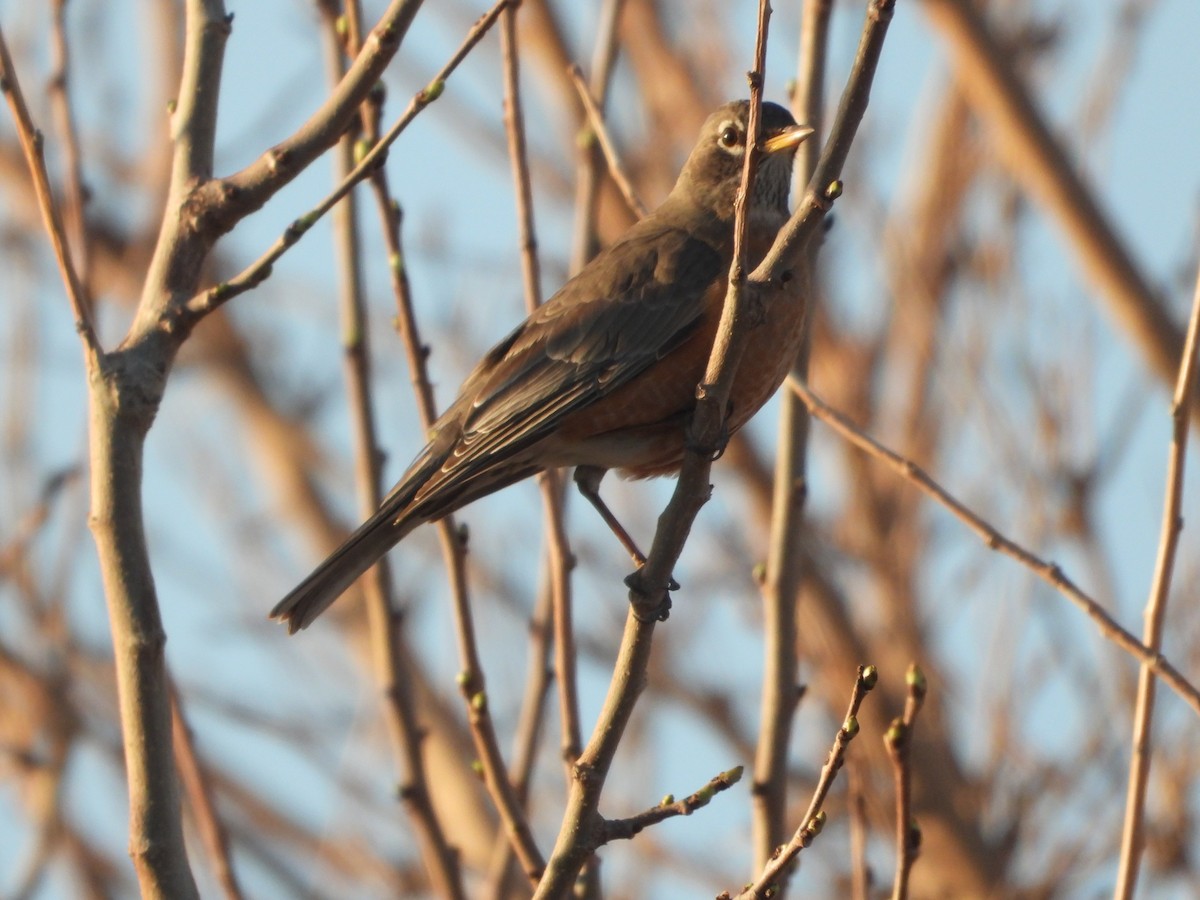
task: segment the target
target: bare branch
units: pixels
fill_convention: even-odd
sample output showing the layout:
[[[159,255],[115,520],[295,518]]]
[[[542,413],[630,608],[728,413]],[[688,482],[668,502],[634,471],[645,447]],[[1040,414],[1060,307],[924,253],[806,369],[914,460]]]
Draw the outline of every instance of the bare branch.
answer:
[[[893,764],[895,786],[896,858],[896,871],[891,900],[905,900],[908,895],[909,876],[920,848],[921,832],[912,816],[912,794],[910,757],[916,717],[924,701],[927,687],[924,675],[915,664],[910,664],[906,674],[907,693],[903,715],[893,720],[883,740]]]
[[[423,0],[393,0],[366,39],[340,82],[318,110],[292,136],[269,150],[255,163],[243,170],[204,188],[225,198],[218,215],[225,222],[218,230],[227,230],[236,221],[258,208],[340,138],[398,50]],[[439,93],[446,78],[494,21],[500,7],[507,5],[503,0],[477,23],[468,40],[453,60],[414,101],[422,107]],[[407,124],[403,123],[384,143],[370,162],[364,159],[352,182],[343,186],[346,191],[361,178]],[[410,106],[409,113],[420,111]]]
[[[1066,576],[1056,564],[1048,562],[1004,536],[995,528],[956,499],[913,462],[886,448],[858,429],[841,414],[829,407],[806,386],[791,378],[789,385],[804,401],[810,413],[853,444],[883,462],[922,491],[935,499],[980,536],[988,547],[1016,559],[1082,609],[1097,625],[1102,635],[1150,669],[1196,711],[1200,714],[1200,692],[1158,651],[1141,643],[1135,636],[1117,623],[1104,608]]]
[[[878,674],[874,666],[859,665],[846,714],[837,733],[807,810],[801,819],[801,824],[787,844],[776,849],[756,880],[737,895],[737,900],[757,900],[778,895],[787,873],[802,850],[809,846],[824,827],[826,817],[823,806],[837,773],[841,770],[849,744],[859,732],[858,713],[864,698],[876,686]],[[727,900],[731,895],[726,891],[722,896]]]
[[[631,213],[636,219],[644,218],[648,213],[648,209],[638,196],[636,190],[622,166],[618,155],[613,145],[601,112],[596,102],[592,97],[587,83],[581,70],[576,64],[568,68],[568,74],[577,92],[591,128],[591,133],[597,141],[606,161],[610,175],[617,186]]]
[[[33,181],[39,208],[66,288],[76,327],[82,340],[86,364],[89,372],[93,371],[102,352],[93,326],[87,296],[73,261],[62,219],[54,200],[44,159],[43,136],[32,121],[2,29],[0,29],[0,89],[4,94],[11,110],[29,171]]]
[[[500,0],[471,29],[458,49],[426,87],[416,93],[401,116],[358,161],[335,189],[307,213],[295,220],[267,251],[235,277],[207,289],[188,300],[178,312],[181,326],[187,327],[235,297],[255,287],[270,275],[272,265],[351,190],[383,162],[389,148],[419,113],[441,96],[448,78],[498,19],[501,12],[517,0]],[[219,217],[235,220],[261,205],[275,191],[298,173],[288,147],[281,145],[272,150],[266,163],[257,164],[262,168],[204,187],[203,192],[218,191],[226,200],[219,206],[209,205],[203,197],[195,198],[197,207],[219,209]],[[382,24],[373,31],[360,60],[369,52],[371,43],[382,47],[381,29],[386,30]],[[272,168],[288,168],[288,177],[280,182],[270,176]],[[354,109],[366,96],[366,91],[356,92]],[[227,230],[232,224],[219,225],[217,231]],[[388,33],[387,43],[397,39],[394,34]],[[353,66],[347,79],[357,70]]]
[[[732,787],[740,781],[743,773],[742,767],[738,766],[713,777],[705,787],[681,800],[675,800],[670,794],[655,806],[633,817],[605,821],[603,843],[621,839],[631,839],[646,828],[670,818],[689,815],[710,803],[714,796]]]
[[[1056,138],[985,23],[979,8],[953,0],[924,0],[923,8],[950,48],[963,90],[975,111],[1005,138],[996,142],[1005,155],[1010,175],[1047,208],[1075,249],[1078,262],[1159,379],[1168,384],[1174,379],[1185,341],[1181,330],[1172,320],[1160,297],[1153,291],[1126,244],[1120,238]],[[1188,416],[1200,422],[1200,405],[1194,397]]]
[[[1182,499],[1188,437],[1188,413],[1196,390],[1198,333],[1200,329],[1200,279],[1198,275],[1188,327],[1171,409],[1173,431],[1168,460],[1164,505],[1156,565],[1144,615],[1143,641],[1146,647],[1157,653],[1161,648],[1168,599],[1178,545],[1183,526]],[[1132,739],[1132,748],[1118,880],[1114,896],[1126,900],[1134,895],[1144,841],[1143,827],[1146,792],[1149,778],[1152,747],[1152,727],[1156,687],[1153,669],[1143,663],[1140,669]]]
[[[419,842],[422,861],[434,891],[441,897],[462,898],[465,894],[457,856],[434,809],[422,753],[422,735],[411,678],[405,677],[401,639],[401,617],[397,614],[389,564],[384,557],[368,573],[363,582],[369,626],[372,668],[383,700],[383,712],[396,761],[406,785],[400,792]],[[355,453],[355,471],[360,513],[367,517],[377,509],[382,499],[382,455],[379,450],[370,382],[371,365],[368,322],[361,272],[361,244],[358,227],[356,194],[352,190],[335,210],[334,231],[338,261],[344,366]],[[330,76],[339,83],[343,77],[343,58],[335,19],[327,13],[324,32]],[[334,181],[341,183],[354,166],[356,139],[349,133],[343,136],[334,154]],[[351,53],[360,43],[358,2],[348,2],[346,37]],[[373,140],[375,121],[370,103],[362,106],[365,139]],[[387,208],[387,198],[376,192],[377,200]],[[384,216],[384,231],[390,217]]]
[[[764,651],[760,718],[754,765],[753,824],[754,872],[761,871],[786,833],[788,750],[798,698],[797,604],[804,559],[798,544],[804,539],[803,520],[807,496],[806,475],[809,421],[801,403],[788,392],[784,392],[781,403],[770,513],[770,538],[765,574],[762,584]],[[797,121],[816,128],[822,119],[826,51],[831,0],[807,0],[804,6],[800,39],[798,86],[793,105]],[[792,371],[807,372],[813,313],[817,300],[816,245],[814,241],[809,264],[796,276],[801,280],[795,298],[805,304],[800,351]],[[797,166],[801,184],[807,185],[813,174],[821,144],[815,135],[797,148]]]

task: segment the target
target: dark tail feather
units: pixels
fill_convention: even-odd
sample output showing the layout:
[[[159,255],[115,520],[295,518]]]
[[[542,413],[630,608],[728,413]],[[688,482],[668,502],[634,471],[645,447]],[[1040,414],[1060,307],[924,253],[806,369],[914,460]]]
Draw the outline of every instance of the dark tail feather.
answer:
[[[307,627],[376,562],[415,527],[421,520],[410,520],[397,523],[394,505],[385,503],[384,507],[361,526],[336,550],[270,611],[270,617],[286,622],[290,634]]]

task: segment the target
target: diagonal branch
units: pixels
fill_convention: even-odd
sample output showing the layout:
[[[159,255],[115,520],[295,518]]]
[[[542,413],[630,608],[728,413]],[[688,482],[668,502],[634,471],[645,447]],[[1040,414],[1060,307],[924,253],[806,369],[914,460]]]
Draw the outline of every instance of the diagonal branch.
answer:
[[[737,895],[737,900],[763,900],[780,895],[788,873],[800,853],[809,846],[823,828],[826,820],[824,804],[837,773],[842,769],[849,745],[859,732],[858,713],[864,698],[878,683],[877,667],[859,665],[846,713],[823,767],[808,808],[800,820],[801,824],[788,843],[776,849],[757,878]],[[717,900],[729,900],[730,894],[726,891]]]
[[[950,49],[962,88],[978,115],[998,132],[1002,139],[997,142],[1013,179],[1046,208],[1075,250],[1079,265],[1161,381],[1172,384],[1183,349],[1184,337],[1100,207],[1092,191],[1085,184],[986,25],[976,5],[955,0],[924,0],[923,9]],[[1193,395],[1187,411],[1193,422],[1200,422],[1200,395]]]
[[[235,277],[195,295],[178,310],[179,325],[186,328],[235,297],[255,287],[269,276],[273,264],[362,180],[383,162],[389,148],[417,115],[440,96],[449,77],[496,21],[503,10],[514,4],[517,0],[499,0],[472,28],[456,52],[428,85],[414,95],[404,112],[392,126],[346,175],[337,187],[309,212],[295,220],[266,252]],[[228,230],[237,219],[261,205],[273,193],[241,187],[239,181],[250,176],[237,176],[204,186],[194,200],[198,206],[218,210],[215,214],[224,221],[216,226],[218,231]],[[299,171],[291,171],[292,161],[286,145],[279,145],[267,154],[277,167],[287,168],[292,178]],[[381,45],[379,25],[368,40],[366,54],[372,44]],[[256,205],[246,206],[246,196],[258,198]],[[226,199],[220,203],[214,192]]]
[[[648,213],[648,209],[638,195],[636,189],[625,170],[613,145],[600,108],[592,96],[590,90],[581,70],[578,65],[573,65],[567,72],[577,92],[587,118],[592,133],[602,152],[610,174],[632,215],[636,218],[644,218]]]
[[[1014,558],[1081,608],[1097,625],[1102,635],[1150,669],[1198,713],[1200,713],[1200,691],[1157,650],[1144,644],[1122,626],[1095,600],[1064,574],[1058,565],[1044,560],[1002,534],[990,524],[955,498],[914,462],[885,447],[861,431],[843,415],[827,405],[805,385],[791,378],[788,385],[804,401],[811,415],[819,419],[852,444],[883,462],[919,489],[939,502],[980,536],[989,548]]]
[[[84,289],[73,261],[61,215],[54,201],[44,157],[44,137],[34,124],[23,95],[15,67],[1,28],[0,30],[0,89],[4,94],[14,118],[19,138],[34,185],[39,208],[66,288],[77,330],[80,335],[89,372],[93,370],[102,353],[92,322]]]
[[[1180,363],[1171,411],[1173,432],[1168,462],[1166,491],[1157,560],[1145,614],[1144,643],[1156,653],[1161,649],[1168,597],[1178,545],[1183,526],[1182,505],[1184,473],[1188,441],[1187,412],[1196,393],[1197,356],[1200,326],[1200,275],[1198,275],[1183,356]],[[1153,669],[1144,663],[1140,669],[1135,712],[1129,779],[1116,898],[1131,898],[1135,891],[1143,842],[1144,803],[1149,776],[1152,741],[1152,725],[1156,686]]]
[[[697,512],[708,499],[708,476],[714,453],[688,449],[674,494],[661,517],[646,564],[629,578],[631,604],[607,696],[590,740],[578,761],[558,839],[535,897],[544,900],[565,895],[582,867],[602,841],[602,821],[597,806],[616,751],[646,681],[654,629],[665,605],[664,592]],[[755,66],[750,76],[751,108],[745,168],[737,208],[734,268],[722,318],[722,326],[731,324],[745,270],[738,255],[745,229],[744,197],[748,196],[754,171],[752,148],[757,141],[769,5],[761,0],[756,41]],[[723,382],[724,398],[718,393],[709,394],[708,423],[701,424],[703,400],[699,404],[689,432],[708,438],[708,446],[715,446],[720,431],[730,381],[724,370],[736,368],[736,358],[730,358],[728,337],[723,344],[719,336],[707,368],[716,375],[705,383]]]
[[[399,48],[423,0],[393,0],[365,39],[355,59],[321,107],[291,136],[273,147],[250,166],[224,179],[205,186],[204,194],[224,198],[218,214],[222,222],[219,229],[226,230],[243,217],[261,206],[336,142],[349,126]],[[488,26],[481,20],[472,31],[485,32]],[[483,18],[492,21],[497,11],[493,9]],[[469,51],[470,47],[464,47],[458,61]]]

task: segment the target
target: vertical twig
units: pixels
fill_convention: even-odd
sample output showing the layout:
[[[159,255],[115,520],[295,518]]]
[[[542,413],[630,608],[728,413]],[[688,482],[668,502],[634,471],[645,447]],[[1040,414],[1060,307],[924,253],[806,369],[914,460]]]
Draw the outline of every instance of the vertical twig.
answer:
[[[523,702],[516,754],[509,777],[522,810],[526,807],[528,786],[549,683],[546,661],[552,634],[560,710],[562,756],[569,772],[581,744],[576,677],[576,664],[570,578],[572,558],[564,522],[563,483],[560,471],[550,470],[538,475],[539,488],[542,495],[546,536],[545,578],[535,613],[530,642],[530,673]],[[519,83],[519,49],[516,24],[517,8],[509,8],[501,16],[500,27],[504,90],[504,121],[513,175],[526,309],[531,313],[541,304],[539,261],[533,215],[532,191]],[[514,847],[504,834],[499,834],[490,869],[489,893],[497,898],[503,895]]]
[[[851,891],[852,900],[869,900],[871,885],[871,873],[867,859],[868,820],[861,767],[856,763],[852,763],[847,771],[848,781],[849,829],[850,843]]]
[[[764,667],[759,730],[754,767],[753,827],[754,871],[761,871],[786,832],[788,745],[799,695],[796,608],[802,575],[802,554],[798,552],[807,493],[806,474],[809,420],[800,402],[785,391],[781,406],[771,510],[771,534],[763,590]],[[799,122],[818,128],[822,115],[827,34],[831,0],[807,0],[804,6],[800,39],[800,67],[793,107]],[[800,354],[792,370],[806,373],[813,310],[816,298],[815,244],[808,264],[794,276],[807,282],[805,321]],[[797,158],[801,184],[807,185],[815,167],[820,145],[819,134],[799,145]]]
[[[504,822],[504,833],[508,836],[529,879],[536,882],[544,866],[515,791],[507,775],[488,705],[485,678],[480,661],[471,608],[465,567],[466,533],[448,516],[437,525],[449,579],[461,668],[458,678],[460,691],[467,702],[468,721],[486,786]],[[436,418],[431,386],[426,372],[426,354],[415,321],[408,282],[404,272],[399,232],[400,212],[389,193],[383,169],[377,166],[370,173],[383,219],[393,285],[399,309],[397,323],[406,351],[423,427],[427,431]],[[474,26],[456,56],[435,82],[440,83],[489,27],[513,4],[501,0]],[[377,134],[376,117],[368,112],[366,142],[352,172],[362,172],[366,161],[373,158],[400,132],[396,124],[384,135]],[[348,185],[354,176],[349,172],[340,184]],[[410,103],[410,113],[417,107]]]
[[[530,623],[530,645],[527,677],[522,699],[520,716],[517,724],[509,776],[517,797],[523,808],[527,808],[529,789],[553,674],[548,662],[554,633],[553,610],[553,589],[549,582],[554,576],[552,563],[544,567],[544,581]],[[481,896],[502,900],[509,896],[509,874],[513,857],[512,843],[501,833],[497,837],[489,866],[488,883]]]
[[[1198,331],[1200,327],[1200,278],[1198,274],[1186,337],[1171,408],[1173,430],[1168,459],[1164,506],[1156,565],[1144,615],[1143,643],[1156,654],[1160,649],[1176,553],[1183,524],[1181,508],[1188,436],[1188,414],[1196,388]],[[1132,740],[1130,769],[1118,876],[1114,897],[1126,900],[1134,895],[1144,841],[1143,831],[1145,798],[1152,752],[1152,726],[1156,687],[1155,673],[1144,662],[1140,668]]]
[[[404,677],[400,635],[401,619],[395,607],[388,562],[385,556],[363,578],[372,668],[383,699],[384,718],[404,785],[398,792],[410,817],[432,889],[443,898],[465,897],[457,857],[433,808],[421,749],[422,735],[410,680]],[[357,218],[357,193],[351,190],[333,210],[333,231],[338,267],[341,331],[348,403],[352,425],[359,513],[365,517],[375,512],[381,500],[381,453],[378,448],[370,384],[370,348],[361,274],[361,247]],[[325,30],[329,75],[335,86],[345,75],[345,56],[356,57],[361,45],[360,5],[354,0],[345,5],[344,49],[338,35],[337,10],[327,3],[319,4],[328,22]],[[342,136],[333,153],[333,182],[340,183],[355,166],[358,128]],[[369,103],[361,107],[362,131],[378,128]]]
[[[44,138],[42,132],[36,128],[30,115],[2,29],[0,29],[0,89],[4,94],[13,116],[22,150],[33,181],[35,193],[46,231],[51,243],[83,345],[85,361],[90,373],[94,372],[102,353],[93,325],[85,291],[72,256],[62,219],[54,200],[44,159]]]
[[[708,498],[708,479],[713,455],[698,448],[717,446],[731,381],[746,334],[745,327],[732,328],[745,279],[744,256],[745,213],[755,168],[769,6],[766,0],[760,0],[754,67],[748,76],[751,88],[751,107],[745,164],[736,209],[734,256],[720,329],[706,371],[703,394],[690,427],[691,441],[675,491],[660,519],[646,565],[631,576],[630,608],[608,692],[590,741],[579,759],[558,839],[535,897],[544,899],[564,896],[600,841],[596,832],[602,823],[598,810],[599,800],[617,748],[646,681],[653,636],[663,593],[698,511]]]
[[[561,471],[547,471],[538,476],[545,513],[550,584],[553,600],[555,651],[555,667],[560,709],[562,758],[569,771],[580,751],[582,741],[576,675],[576,660],[570,575],[573,558],[564,522],[564,487]],[[500,23],[505,93],[505,125],[515,188],[526,311],[531,314],[541,305],[540,268],[533,214],[532,191],[519,80],[520,57],[516,24],[516,7],[505,10]]]
[[[756,879],[737,895],[737,900],[761,900],[782,896],[788,873],[801,852],[808,847],[824,827],[826,816],[823,806],[837,774],[843,767],[849,744],[859,734],[858,712],[865,697],[877,685],[878,673],[875,667],[859,665],[857,671],[846,713],[826,760],[807,809],[800,820],[800,825],[788,843],[775,849]],[[727,892],[720,896],[727,900],[730,896]]]
[[[908,879],[920,848],[921,833],[911,813],[911,771],[910,758],[915,721],[928,688],[923,674],[915,664],[910,664],[906,674],[907,693],[903,715],[893,720],[884,738],[885,746],[893,764],[895,786],[896,850],[896,871],[891,900],[904,900],[908,895]]]
[[[596,238],[597,205],[599,194],[599,149],[593,140],[579,140],[576,173],[575,217],[570,267],[572,273],[579,271],[596,252]],[[604,0],[598,17],[591,69],[589,92],[601,114],[605,108],[617,47],[617,24],[625,0]],[[587,133],[581,130],[581,138]]]
[[[63,156],[63,195],[65,199],[63,218],[86,310],[93,313],[90,284],[91,256],[90,238],[86,225],[87,190],[83,181],[81,157],[70,94],[70,52],[65,15],[67,0],[54,0],[52,26],[53,71],[50,80],[50,96],[52,112],[62,144]]]
[[[173,738],[180,777],[184,791],[189,800],[201,841],[207,853],[218,883],[228,900],[240,900],[243,894],[231,861],[227,832],[217,812],[210,785],[195,749],[191,731],[184,717],[177,687],[172,682],[170,688]]]

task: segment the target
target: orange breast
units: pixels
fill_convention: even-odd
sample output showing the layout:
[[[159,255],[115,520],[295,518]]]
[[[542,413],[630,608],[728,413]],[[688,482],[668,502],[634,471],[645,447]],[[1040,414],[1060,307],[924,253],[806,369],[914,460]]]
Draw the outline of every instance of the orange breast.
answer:
[[[552,439],[563,458],[620,470],[634,479],[676,472],[682,463],[685,429],[695,404],[696,385],[703,379],[723,307],[727,282],[723,277],[706,292],[704,314],[697,328],[682,345],[608,396],[568,416]],[[731,435],[755,414],[782,383],[799,349],[804,306],[799,289],[803,279],[795,278],[786,289],[771,292],[766,298],[763,322],[751,330],[733,385],[728,430]],[[758,261],[770,246],[767,240],[753,242],[749,259]]]

